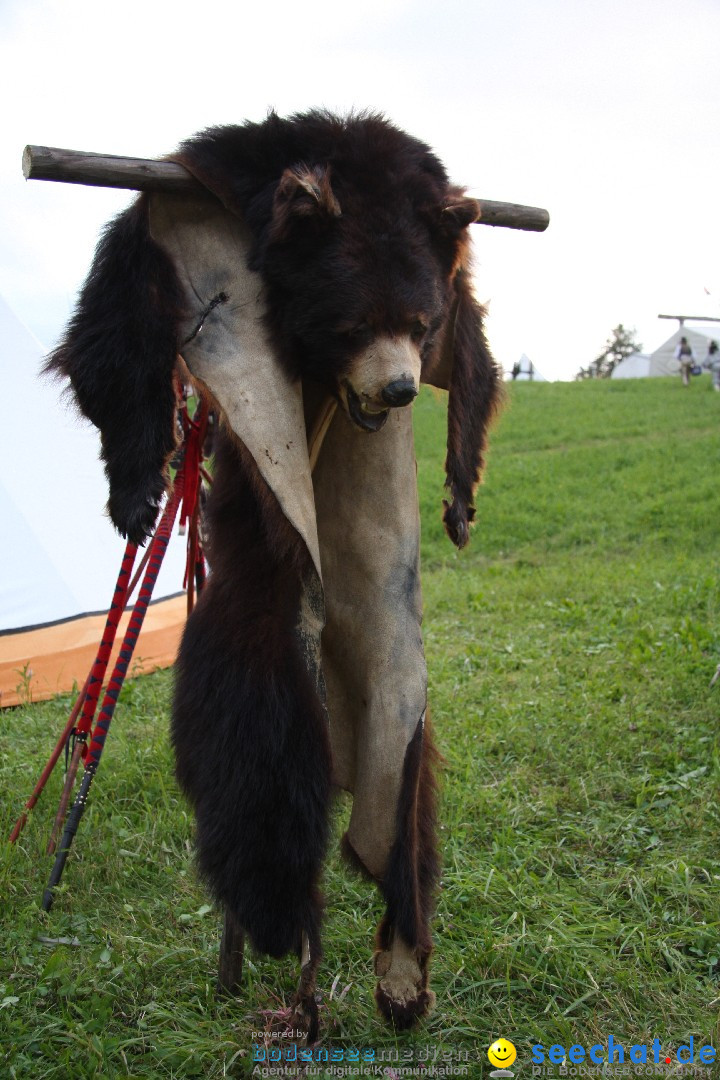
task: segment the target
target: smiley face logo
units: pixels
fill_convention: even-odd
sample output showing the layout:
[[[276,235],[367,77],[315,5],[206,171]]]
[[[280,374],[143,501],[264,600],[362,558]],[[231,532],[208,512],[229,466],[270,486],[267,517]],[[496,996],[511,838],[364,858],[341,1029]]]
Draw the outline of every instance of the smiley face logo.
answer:
[[[508,1040],[504,1038],[500,1038],[493,1043],[489,1048],[488,1053],[488,1059],[492,1065],[501,1068],[506,1068],[513,1064],[516,1058],[517,1054],[515,1046]]]

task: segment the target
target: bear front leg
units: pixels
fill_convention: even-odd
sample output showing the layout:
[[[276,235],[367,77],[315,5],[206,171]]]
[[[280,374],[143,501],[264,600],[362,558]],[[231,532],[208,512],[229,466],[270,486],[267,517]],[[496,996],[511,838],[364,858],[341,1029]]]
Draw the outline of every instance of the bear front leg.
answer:
[[[431,1011],[435,1003],[435,994],[429,987],[429,971],[428,964],[431,948],[410,947],[392,927],[386,917],[378,928],[378,947],[374,958],[375,970],[378,980],[375,992],[375,999],[382,1014],[398,1029],[408,1028]]]

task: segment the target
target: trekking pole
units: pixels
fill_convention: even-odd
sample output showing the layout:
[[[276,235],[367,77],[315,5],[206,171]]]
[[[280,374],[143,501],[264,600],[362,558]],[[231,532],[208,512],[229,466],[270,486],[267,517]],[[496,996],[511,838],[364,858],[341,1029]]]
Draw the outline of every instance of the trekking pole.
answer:
[[[84,699],[89,681],[89,676],[76,700],[65,727],[56,744],[21,814],[17,820],[9,837],[9,843],[14,844],[17,840],[27,821],[29,811],[34,808],[71,734]]]
[[[138,599],[134,607],[113,672],[105,693],[101,710],[95,725],[85,759],[85,769],[79,790],[68,816],[49,880],[42,899],[43,910],[50,911],[54,898],[54,891],[60,881],[69,852],[84,812],[89,792],[98,767],[115,708],[144,619],[170,537],[184,489],[184,464],[178,471],[173,489],[151,543],[149,560]]]
[[[128,541],[124,554],[99,649],[94,663],[83,689],[79,695],[64,729],[32,793],[9,838],[10,843],[15,843],[27,820],[27,812],[35,806],[73,730],[81,707],[82,715],[77,728],[78,732],[89,732],[97,705],[98,698],[109,660],[117,629],[128,595],[130,577],[138,546]]]
[[[86,751],[87,737],[91,729],[101,685],[97,685],[94,702],[86,717],[84,711],[82,723],[75,729],[71,729],[69,735],[74,736],[70,760],[68,765],[66,753],[66,772],[64,784],[55,819],[45,854],[52,855],[55,851],[58,838],[64,823],[75,782],[80,761]],[[150,554],[149,544],[123,598],[117,600],[123,611],[146,567]],[[110,626],[108,619],[101,643],[109,639],[112,647],[119,622],[114,619],[114,626]],[[87,692],[90,679],[89,675],[82,693],[76,706]],[[102,673],[101,682],[105,678],[106,663]],[[115,614],[111,606],[111,614]],[[77,715],[77,707],[73,714]]]

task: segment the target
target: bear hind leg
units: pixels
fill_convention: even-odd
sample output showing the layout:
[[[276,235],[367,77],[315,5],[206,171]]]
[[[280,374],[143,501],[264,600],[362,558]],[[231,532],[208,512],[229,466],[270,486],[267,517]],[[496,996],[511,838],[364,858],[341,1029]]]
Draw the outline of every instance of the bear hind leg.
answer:
[[[439,871],[439,861],[436,844],[436,785],[434,771],[438,756],[433,744],[430,729],[423,716],[406,751],[401,790],[397,813],[397,832],[381,887],[387,903],[386,913],[378,929],[374,962],[378,983],[374,995],[381,1013],[398,1028],[408,1028],[432,1010],[436,997],[429,987],[429,961],[432,950],[430,923]]]

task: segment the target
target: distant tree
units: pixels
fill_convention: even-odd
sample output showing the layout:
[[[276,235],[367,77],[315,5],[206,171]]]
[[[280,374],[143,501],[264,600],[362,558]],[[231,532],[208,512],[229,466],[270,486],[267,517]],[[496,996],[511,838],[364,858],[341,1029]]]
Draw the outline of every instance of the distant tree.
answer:
[[[620,323],[612,331],[601,354],[585,368],[581,368],[576,376],[577,380],[592,378],[608,378],[618,364],[632,354],[642,350],[642,345],[635,339],[636,331],[627,329]]]

